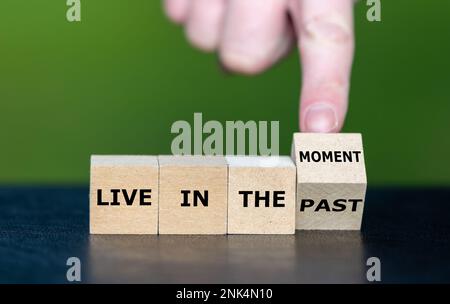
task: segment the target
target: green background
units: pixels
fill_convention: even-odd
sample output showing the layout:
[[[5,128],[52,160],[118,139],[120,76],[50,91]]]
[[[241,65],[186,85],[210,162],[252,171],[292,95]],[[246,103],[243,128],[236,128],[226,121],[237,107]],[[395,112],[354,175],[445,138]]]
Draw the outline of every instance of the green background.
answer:
[[[173,136],[169,131],[175,120],[193,121],[193,112],[202,112],[205,120],[280,120],[281,153],[289,154],[292,135],[298,124],[298,95],[301,82],[297,54],[293,54],[278,66],[260,76],[250,77],[225,74],[219,67],[216,55],[202,53],[190,47],[184,37],[182,28],[171,24],[164,16],[160,1],[150,0],[82,0],[82,23],[66,22],[66,0],[0,0],[0,7],[0,184],[31,183],[86,183],[89,177],[89,155],[94,154],[168,154]],[[344,132],[363,132],[369,184],[422,185],[450,185],[450,21],[450,1],[436,0],[429,1],[383,0],[382,5],[382,22],[367,22],[365,0],[355,6],[356,49],[349,109]]]

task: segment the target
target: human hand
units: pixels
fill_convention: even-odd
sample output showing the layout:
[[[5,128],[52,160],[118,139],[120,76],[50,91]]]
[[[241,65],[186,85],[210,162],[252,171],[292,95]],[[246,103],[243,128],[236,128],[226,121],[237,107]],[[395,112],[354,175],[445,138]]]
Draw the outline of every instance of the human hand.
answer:
[[[354,45],[353,20],[353,0],[165,0],[165,10],[171,20],[184,25],[187,37],[192,44],[205,51],[217,51],[224,66],[233,71],[246,74],[256,74],[266,70],[286,55],[297,41],[300,54],[302,70],[302,84],[300,100],[300,129],[304,132],[339,132],[342,128],[347,110],[351,67],[353,59]]]

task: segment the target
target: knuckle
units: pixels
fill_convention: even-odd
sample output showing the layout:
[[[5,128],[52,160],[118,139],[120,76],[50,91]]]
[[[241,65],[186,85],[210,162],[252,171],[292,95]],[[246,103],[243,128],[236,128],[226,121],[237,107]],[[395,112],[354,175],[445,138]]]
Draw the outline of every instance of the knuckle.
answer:
[[[211,52],[215,50],[217,46],[217,42],[215,38],[211,35],[204,33],[200,30],[187,26],[185,32],[186,37],[188,41],[189,41],[191,45],[205,52]]]
[[[348,87],[348,80],[343,78],[344,77],[335,77],[328,79],[324,80],[319,83],[320,90],[321,89],[325,91],[331,91],[331,92],[335,91],[339,91]]]
[[[302,28],[303,36],[305,39],[321,41],[334,44],[350,44],[353,40],[353,33],[351,27],[345,25],[345,22],[337,18],[327,18],[323,16],[317,16],[307,20],[302,24]]]

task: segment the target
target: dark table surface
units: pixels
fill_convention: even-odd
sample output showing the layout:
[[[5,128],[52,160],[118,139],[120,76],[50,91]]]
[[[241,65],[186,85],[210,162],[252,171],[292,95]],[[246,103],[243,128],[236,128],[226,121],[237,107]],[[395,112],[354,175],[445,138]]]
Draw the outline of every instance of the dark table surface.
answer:
[[[402,189],[396,188],[368,189],[364,213],[362,231],[298,231],[294,236],[108,236],[88,235],[88,187],[1,187],[0,195],[0,283],[66,283],[67,261],[68,257],[78,257],[82,264],[82,282],[196,283],[366,283],[367,259],[374,256],[381,260],[381,282],[450,282],[450,189]]]

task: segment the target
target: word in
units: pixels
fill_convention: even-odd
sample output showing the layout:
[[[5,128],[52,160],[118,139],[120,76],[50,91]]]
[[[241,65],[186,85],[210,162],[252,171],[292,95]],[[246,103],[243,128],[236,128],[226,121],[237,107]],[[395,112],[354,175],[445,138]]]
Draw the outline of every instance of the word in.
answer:
[[[202,205],[206,207],[208,206],[208,190],[205,190],[203,196],[200,191],[194,189],[193,194],[193,206],[198,206],[198,202],[201,202]],[[181,204],[182,207],[188,207],[192,205],[189,202],[189,194],[192,192],[189,190],[180,190],[183,195],[183,201]]]

